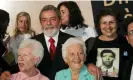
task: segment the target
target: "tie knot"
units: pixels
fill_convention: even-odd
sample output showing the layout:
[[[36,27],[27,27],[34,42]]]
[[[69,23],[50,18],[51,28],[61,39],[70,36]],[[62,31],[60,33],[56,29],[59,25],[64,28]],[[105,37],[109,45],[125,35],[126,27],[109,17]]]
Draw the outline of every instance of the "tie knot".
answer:
[[[54,43],[56,41],[51,37],[49,40],[50,43]]]

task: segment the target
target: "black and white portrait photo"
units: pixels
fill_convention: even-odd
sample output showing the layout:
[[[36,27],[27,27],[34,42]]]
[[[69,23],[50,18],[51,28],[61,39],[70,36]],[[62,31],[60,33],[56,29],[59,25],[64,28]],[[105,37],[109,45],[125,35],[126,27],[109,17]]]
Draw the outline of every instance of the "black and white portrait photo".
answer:
[[[119,48],[98,48],[98,52],[97,61],[96,65],[101,69],[102,73],[103,76],[116,77],[118,77],[119,66],[115,64],[119,64]]]

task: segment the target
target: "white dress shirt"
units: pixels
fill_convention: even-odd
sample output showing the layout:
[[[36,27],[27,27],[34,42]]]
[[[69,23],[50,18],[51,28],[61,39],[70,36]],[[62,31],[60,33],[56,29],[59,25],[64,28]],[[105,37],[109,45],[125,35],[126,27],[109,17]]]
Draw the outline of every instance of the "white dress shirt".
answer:
[[[106,76],[106,75],[111,77],[118,77],[118,69],[116,70],[116,68],[113,66],[111,68],[108,69],[106,68],[102,64],[100,68],[101,68],[102,74],[103,74],[103,76]],[[106,72],[107,71],[107,72]],[[107,74],[106,74],[107,73]]]
[[[133,80],[133,65],[132,63],[132,68],[131,72],[130,76],[131,74],[130,79],[131,80]]]
[[[108,70],[108,72],[113,72],[113,65],[111,68],[107,69],[102,65],[101,68],[102,71],[104,71]]]
[[[49,51],[50,44],[49,39],[52,38],[45,35],[44,36],[45,38],[48,51]],[[52,37],[55,41],[54,45],[55,45],[56,48],[58,40],[59,32],[53,37]]]

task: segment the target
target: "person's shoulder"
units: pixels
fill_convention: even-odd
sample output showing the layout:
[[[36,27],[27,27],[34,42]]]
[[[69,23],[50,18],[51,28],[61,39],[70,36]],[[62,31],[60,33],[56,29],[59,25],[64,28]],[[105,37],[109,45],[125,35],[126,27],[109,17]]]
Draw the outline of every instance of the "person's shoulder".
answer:
[[[88,38],[85,42],[86,43],[93,43],[95,41],[96,37],[92,37]]]
[[[18,73],[13,74],[11,76],[11,80],[12,80],[16,79],[14,78],[17,77]]]
[[[32,36],[31,39],[38,39],[43,37],[45,35],[42,33],[37,35],[36,34],[33,38]]]
[[[96,31],[95,28],[96,27],[89,26],[85,28],[85,31],[92,31],[90,32],[95,31]]]
[[[122,38],[122,40],[126,40],[126,38],[122,35],[118,34],[118,38],[121,40]]]
[[[59,34],[59,40],[60,38],[63,42],[63,43],[68,39],[72,37],[74,37],[74,36],[60,31]]]
[[[20,80],[20,76],[17,76],[23,73],[20,72],[16,72],[18,73],[11,74],[11,78],[10,76],[11,80],[14,80],[19,78]]]
[[[128,44],[127,40],[125,39],[127,38],[122,35],[119,35],[118,33],[118,40],[121,42],[119,43]]]
[[[61,79],[59,80],[64,79],[64,77],[67,77],[70,73],[69,69],[65,69],[61,70],[56,73],[55,80]]]
[[[61,31],[60,30],[59,35],[61,35],[67,37],[75,37],[72,35],[68,34]]]
[[[84,23],[76,25],[79,27],[77,28],[88,28],[88,25]]]
[[[62,75],[66,73],[67,71],[68,73],[68,69],[64,69],[59,71],[55,74],[59,76],[60,75]]]
[[[85,79],[90,80],[94,80],[94,76],[92,75],[91,74],[88,70],[86,66],[84,65],[80,73],[80,75],[79,80],[87,80]]]
[[[29,30],[28,33],[29,34],[33,37],[37,34],[36,33],[34,30]]]
[[[91,36],[89,37],[94,37],[98,36],[97,32],[95,28],[96,27],[90,26],[86,27],[85,28],[85,32],[89,35]]]
[[[118,69],[117,68],[113,66],[113,70],[114,72],[118,72]]]
[[[10,39],[10,41],[15,40],[15,36],[11,36]]]
[[[16,42],[17,40],[17,38],[16,40],[17,36],[15,38],[15,35],[14,35],[10,37],[9,43],[11,44]]]
[[[38,79],[43,80],[51,80],[49,78],[41,74],[40,73],[40,78]]]

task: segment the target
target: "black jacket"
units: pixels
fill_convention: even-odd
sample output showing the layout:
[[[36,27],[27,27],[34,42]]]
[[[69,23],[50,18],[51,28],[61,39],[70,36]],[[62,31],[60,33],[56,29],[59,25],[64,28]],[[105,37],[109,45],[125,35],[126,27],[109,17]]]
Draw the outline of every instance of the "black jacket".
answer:
[[[4,71],[10,68],[10,67],[6,61],[2,58],[3,53],[4,55],[5,49],[5,48],[2,42],[0,40],[0,74]]]
[[[132,55],[129,59],[129,61],[128,59],[125,63],[125,65],[123,65],[123,69],[121,73],[122,73],[121,78],[120,80],[130,80],[132,68],[133,66],[133,57]],[[133,74],[132,73],[132,75],[133,75]]]

